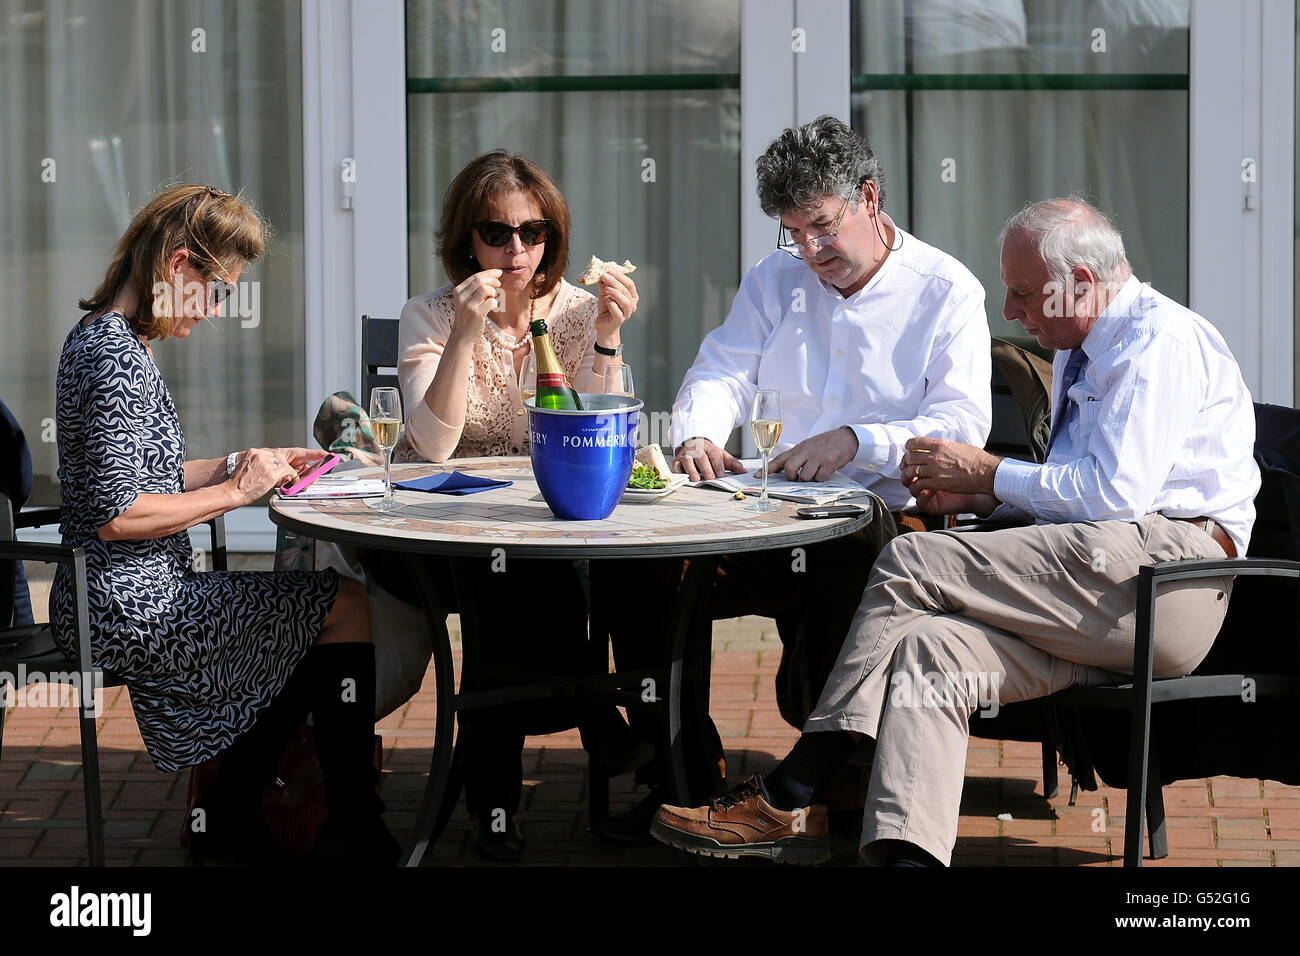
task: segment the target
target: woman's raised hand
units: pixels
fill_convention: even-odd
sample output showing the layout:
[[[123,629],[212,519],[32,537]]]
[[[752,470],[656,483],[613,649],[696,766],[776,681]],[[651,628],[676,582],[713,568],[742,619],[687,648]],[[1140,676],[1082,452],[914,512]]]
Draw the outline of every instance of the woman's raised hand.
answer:
[[[247,451],[242,455],[230,479],[241,505],[251,505],[271,490],[295,479],[297,473],[290,461],[284,457],[281,450],[260,448],[254,448]]]
[[[497,301],[503,295],[501,287],[502,269],[489,269],[471,275],[457,286],[454,291],[457,327],[476,336],[481,332],[488,313],[499,310],[498,305],[504,308],[504,302]]]
[[[601,277],[599,288],[598,309],[595,324],[599,342],[601,337],[616,334],[621,326],[636,310],[639,298],[635,284],[626,274],[607,272]]]

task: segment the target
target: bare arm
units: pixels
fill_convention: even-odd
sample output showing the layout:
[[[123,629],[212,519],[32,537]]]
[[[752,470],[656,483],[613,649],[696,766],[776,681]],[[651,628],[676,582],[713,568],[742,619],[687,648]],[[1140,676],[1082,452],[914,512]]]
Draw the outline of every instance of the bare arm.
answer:
[[[100,540],[145,540],[168,536],[255,501],[273,488],[291,479],[295,473],[293,466],[274,449],[250,449],[243,456],[233,475],[224,481],[179,494],[139,494],[128,508],[98,529]],[[224,473],[224,459],[220,465]]]
[[[467,384],[472,368],[473,345],[482,334],[488,312],[492,310],[500,293],[502,271],[493,269],[472,275],[455,288],[456,319],[447,342],[443,349],[433,380],[424,396],[424,402],[437,417],[450,425],[461,425],[465,422],[467,403]]]
[[[595,352],[595,345],[611,349],[621,345],[621,325],[636,312],[639,296],[633,281],[624,274],[608,272],[601,277],[595,322],[596,336],[584,357],[572,385],[580,392],[604,392],[604,376],[606,369],[623,365],[622,356],[611,357]]]
[[[223,483],[228,480],[226,457],[217,459],[196,459],[184,462],[185,486],[188,491],[192,491]],[[279,459],[288,463],[295,471],[295,478],[300,476],[307,468],[314,465],[326,456],[326,452],[304,448],[280,448],[272,450]],[[246,455],[247,451],[238,452],[236,468]]]
[[[186,461],[184,465],[185,487],[191,491],[211,486],[227,480],[228,476],[226,472],[226,459],[197,459]]]

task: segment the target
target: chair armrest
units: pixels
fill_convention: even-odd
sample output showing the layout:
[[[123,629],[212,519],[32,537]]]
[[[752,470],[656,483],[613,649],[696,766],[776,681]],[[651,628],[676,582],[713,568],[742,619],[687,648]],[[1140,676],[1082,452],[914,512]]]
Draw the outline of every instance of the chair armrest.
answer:
[[[0,543],[0,559],[12,559],[68,563],[78,556],[84,557],[84,549],[52,544],[15,541]],[[209,527],[212,542],[213,566],[215,570],[228,570],[224,516],[219,515],[203,523]],[[59,522],[59,508],[43,508],[20,512],[15,519],[15,527],[20,528],[40,527],[44,524]]]
[[[64,564],[84,561],[85,551],[83,547],[58,544],[21,541],[0,541],[0,559],[15,560],[25,560]]]
[[[1226,576],[1248,576],[1252,577],[1269,576],[1300,579],[1300,561],[1268,558],[1239,558],[1235,559],[1199,559],[1165,562],[1143,567],[1139,571],[1140,578],[1154,578],[1158,586],[1173,581]]]
[[[1172,582],[1229,576],[1236,577],[1275,577],[1300,580],[1300,562],[1273,558],[1199,559],[1159,563],[1139,568],[1134,651],[1132,673],[1136,707],[1145,709],[1148,714],[1153,676],[1154,637],[1156,622],[1156,596],[1161,586]]]
[[[22,510],[14,518],[14,528],[38,528],[46,525],[61,523],[61,507],[43,507]]]

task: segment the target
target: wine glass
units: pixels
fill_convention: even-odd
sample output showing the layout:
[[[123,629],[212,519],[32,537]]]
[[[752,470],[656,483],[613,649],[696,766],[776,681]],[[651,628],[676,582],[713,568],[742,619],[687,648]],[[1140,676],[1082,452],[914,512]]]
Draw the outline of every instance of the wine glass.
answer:
[[[525,357],[523,365],[523,377],[520,389],[522,403],[535,396],[537,387],[537,362],[535,354],[530,354]]]
[[[604,394],[623,396],[629,398],[633,398],[635,394],[632,371],[630,366],[626,364],[622,364],[607,367],[604,372]]]
[[[777,445],[782,429],[782,418],[780,392],[774,389],[758,389],[753,400],[750,427],[756,446],[763,456],[763,480],[761,497],[758,501],[748,506],[746,510],[764,512],[779,510],[781,506],[768,498],[768,474],[770,453]]]
[[[385,494],[379,506],[380,510],[391,511],[397,507],[391,481],[391,458],[392,450],[397,441],[402,424],[401,402],[399,389],[392,387],[378,387],[371,390],[370,416],[373,433],[384,454],[385,470]]]

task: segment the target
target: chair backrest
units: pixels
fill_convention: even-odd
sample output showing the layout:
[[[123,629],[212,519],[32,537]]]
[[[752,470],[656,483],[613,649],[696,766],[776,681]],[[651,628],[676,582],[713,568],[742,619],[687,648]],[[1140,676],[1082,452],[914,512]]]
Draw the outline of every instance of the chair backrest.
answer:
[[[1235,581],[1226,619],[1218,639],[1196,673],[1294,672],[1300,664],[1300,617],[1295,584],[1245,576]],[[1255,458],[1261,472],[1261,486],[1255,498],[1256,517],[1247,554],[1251,558],[1300,559],[1300,449],[1300,410],[1256,403],[1254,407],[1256,420]]]
[[[373,317],[364,314],[361,318],[361,393],[358,397],[358,402],[364,410],[369,408],[371,390],[376,387],[400,387],[396,370],[398,359],[398,320]],[[380,372],[385,368],[395,370],[392,372]]]
[[[1042,462],[1050,429],[1051,364],[1019,342],[995,336],[992,345],[992,427],[985,447],[990,453],[1025,461]]]
[[[15,606],[17,563],[11,560],[0,559],[0,628],[9,627],[13,622]],[[9,497],[0,489],[0,541],[12,541],[15,537],[15,529]]]
[[[1300,559],[1300,465],[1300,411],[1287,407],[1256,403],[1254,407],[1256,422],[1255,458],[1261,472],[1261,486],[1256,498],[1256,521],[1252,533],[1249,556]]]

